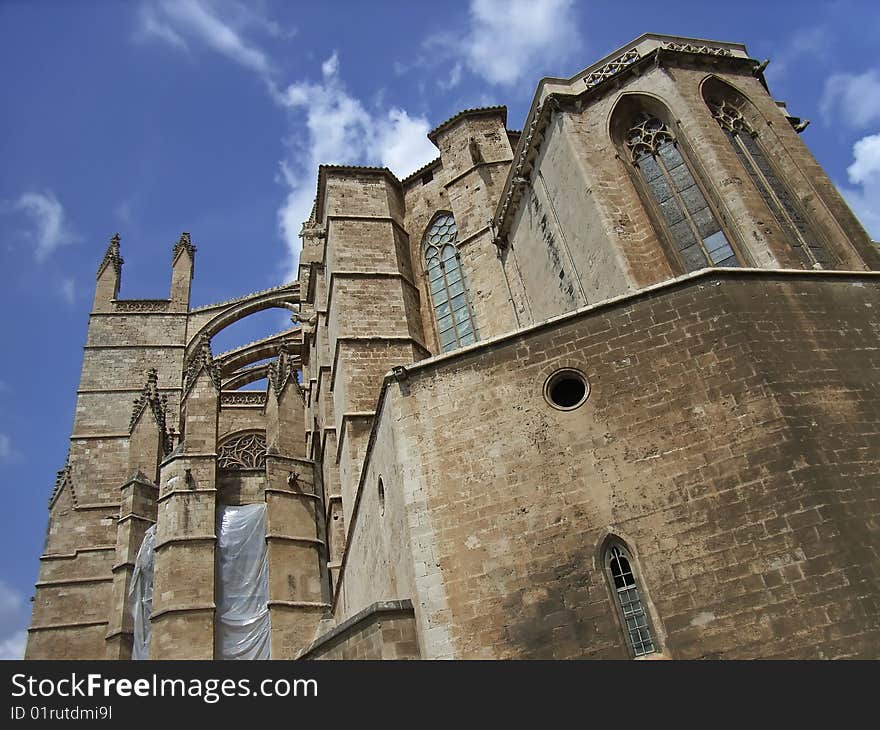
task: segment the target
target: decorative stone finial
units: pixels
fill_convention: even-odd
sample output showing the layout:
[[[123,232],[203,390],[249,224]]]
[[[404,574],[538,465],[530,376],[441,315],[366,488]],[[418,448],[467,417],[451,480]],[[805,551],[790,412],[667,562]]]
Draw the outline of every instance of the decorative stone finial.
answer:
[[[196,249],[196,247],[192,244],[189,232],[182,232],[178,241],[173,248],[173,254],[172,261],[176,262],[181,253],[185,250],[189,253],[191,260],[194,260]]]
[[[279,398],[287,385],[291,381],[296,384],[300,397],[304,398],[304,394],[297,380],[296,373],[295,360],[290,354],[287,341],[282,341],[279,347],[279,352],[276,360],[269,364],[268,369],[268,378],[276,397]]]
[[[124,262],[120,254],[120,237],[117,231],[111,239],[102,261],[98,268],[97,275],[99,277],[106,267],[111,264],[114,266],[117,277],[121,274],[121,269]]]
[[[66,485],[71,485],[72,498],[76,504],[76,496],[72,489],[71,478],[71,469],[69,461],[69,453],[63,469],[57,471],[54,486],[49,499],[49,504],[50,510],[53,505]]]
[[[196,351],[184,368],[184,393],[187,393],[192,386],[201,370],[204,368],[212,380],[217,390],[221,391],[221,376],[220,369],[214,361],[210,343],[210,337],[206,334],[202,334]]]
[[[167,429],[166,425],[167,403],[167,396],[160,395],[158,387],[158,374],[156,368],[150,368],[147,373],[147,381],[139,397],[135,399],[129,425],[129,433],[131,433],[142,413],[149,407],[153,413],[161,436],[163,453],[167,455],[172,449],[172,435]]]

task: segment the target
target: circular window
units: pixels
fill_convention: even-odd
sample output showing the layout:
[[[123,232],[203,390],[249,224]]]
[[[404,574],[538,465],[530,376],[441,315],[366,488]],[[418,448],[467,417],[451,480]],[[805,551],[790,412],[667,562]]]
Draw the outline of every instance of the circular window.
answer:
[[[555,408],[561,410],[573,410],[585,402],[590,392],[590,387],[585,375],[576,369],[566,368],[553,373],[547,380],[544,387],[544,398]]]

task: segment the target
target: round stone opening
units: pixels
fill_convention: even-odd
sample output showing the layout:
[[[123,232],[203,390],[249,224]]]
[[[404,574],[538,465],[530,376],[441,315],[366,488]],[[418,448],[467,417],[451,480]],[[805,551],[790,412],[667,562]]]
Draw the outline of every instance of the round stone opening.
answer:
[[[544,390],[544,395],[548,402],[555,408],[566,411],[575,409],[585,402],[590,392],[590,386],[585,376],[578,370],[567,368],[558,371],[551,375],[546,382]]]

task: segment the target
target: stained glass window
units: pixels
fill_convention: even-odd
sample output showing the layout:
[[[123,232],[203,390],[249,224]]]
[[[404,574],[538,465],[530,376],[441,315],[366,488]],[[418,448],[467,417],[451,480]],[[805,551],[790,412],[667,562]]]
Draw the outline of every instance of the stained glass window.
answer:
[[[433,220],[424,237],[423,247],[426,270],[441,350],[445,352],[477,341],[479,337],[457,247],[457,227],[452,213],[440,213]]]
[[[834,261],[823,242],[818,238],[796,205],[793,197],[775,173],[759,144],[753,131],[738,108],[725,99],[707,100],[709,108],[726,135],[742,164],[774,216],[785,231],[802,264],[807,268],[833,268]]]
[[[687,272],[713,266],[736,267],[741,264],[722,230],[686,162],[682,156],[668,127],[660,119],[642,112],[627,133],[625,141],[635,165],[638,169],[666,224],[682,264]]]

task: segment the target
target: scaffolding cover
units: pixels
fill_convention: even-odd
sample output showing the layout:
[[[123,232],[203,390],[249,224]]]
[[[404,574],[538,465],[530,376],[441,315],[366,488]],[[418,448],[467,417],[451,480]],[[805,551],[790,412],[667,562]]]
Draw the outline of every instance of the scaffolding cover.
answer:
[[[133,637],[132,660],[149,660],[150,632],[150,620],[152,607],[155,541],[156,526],[152,525],[146,532],[136,558],[131,584],[129,588],[129,599],[133,620]]]
[[[227,506],[219,508],[217,519],[217,592],[216,651],[218,659],[270,659],[270,620],[268,608],[268,559],[266,541],[266,503],[241,506]]]

